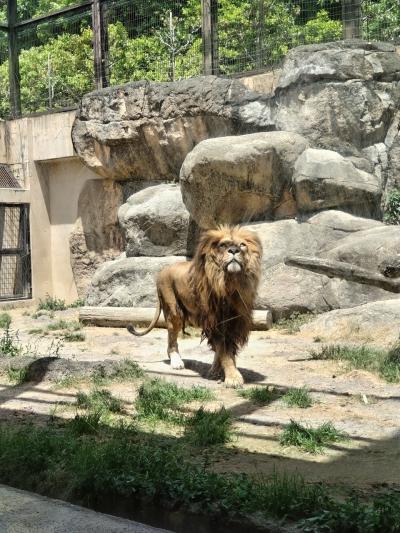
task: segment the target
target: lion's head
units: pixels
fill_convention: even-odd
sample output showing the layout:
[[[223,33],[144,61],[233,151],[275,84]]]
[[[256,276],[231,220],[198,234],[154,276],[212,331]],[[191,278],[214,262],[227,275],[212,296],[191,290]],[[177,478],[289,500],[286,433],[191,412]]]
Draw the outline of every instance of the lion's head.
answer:
[[[261,264],[262,248],[259,238],[255,233],[240,227],[221,226],[217,229],[207,231],[201,236],[193,262],[192,269],[192,276],[193,288],[198,300],[198,306],[203,330],[215,349],[215,340],[221,338],[225,344],[229,343],[234,351],[246,342],[251,325],[251,316],[261,272]]]

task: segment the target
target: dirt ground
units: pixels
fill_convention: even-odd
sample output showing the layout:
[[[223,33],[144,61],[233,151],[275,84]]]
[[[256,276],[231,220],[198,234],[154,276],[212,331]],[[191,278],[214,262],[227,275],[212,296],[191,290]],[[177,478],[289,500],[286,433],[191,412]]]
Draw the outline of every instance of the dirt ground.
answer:
[[[238,365],[244,376],[247,387],[263,384],[286,388],[308,386],[315,403],[306,409],[288,407],[279,399],[265,407],[261,407],[239,396],[238,392],[206,378],[212,359],[212,354],[197,335],[180,339],[180,350],[186,366],[185,370],[175,371],[171,369],[166,358],[166,330],[156,329],[145,337],[135,338],[122,328],[83,327],[86,340],[81,342],[64,343],[59,352],[60,357],[84,361],[121,360],[127,358],[134,360],[151,376],[164,378],[183,386],[200,385],[215,389],[217,399],[212,406],[227,405],[236,418],[234,441],[229,445],[230,453],[222,454],[216,468],[221,471],[270,473],[274,470],[300,473],[307,481],[354,486],[367,489],[400,484],[400,385],[387,383],[369,372],[356,370],[348,371],[339,363],[310,360],[309,351],[322,345],[300,333],[290,335],[280,330],[252,333],[249,344],[239,357]],[[62,387],[44,379],[38,383],[28,383],[18,386],[10,384],[4,376],[0,376],[0,417],[8,420],[31,415],[73,417],[74,410],[65,407],[74,403],[76,392],[86,386]],[[291,419],[313,426],[329,421],[338,429],[350,435],[348,440],[329,446],[323,454],[311,455],[292,447],[281,447],[279,437],[284,427]],[[37,333],[28,334],[29,330],[41,328],[60,319],[73,320],[78,319],[78,309],[55,312],[53,319],[46,315],[33,319],[34,308],[8,311],[12,318],[12,330],[18,330],[21,344],[28,345],[33,353],[50,355],[54,348],[54,337],[50,334],[43,338]],[[116,383],[106,387],[132,407],[136,392],[134,383]]]

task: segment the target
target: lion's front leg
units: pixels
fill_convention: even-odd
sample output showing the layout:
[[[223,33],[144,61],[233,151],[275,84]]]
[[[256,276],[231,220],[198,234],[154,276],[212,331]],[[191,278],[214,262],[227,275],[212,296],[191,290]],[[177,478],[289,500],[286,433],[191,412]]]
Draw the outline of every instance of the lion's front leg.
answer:
[[[222,369],[219,356],[217,353],[215,353],[213,363],[208,373],[208,377],[209,379],[218,380],[222,378]]]
[[[244,382],[243,376],[239,371],[236,366],[236,357],[232,354],[228,353],[223,349],[221,349],[216,352],[216,356],[218,355],[220,366],[221,366],[225,376],[224,383],[225,386],[231,388],[239,388],[243,386]]]

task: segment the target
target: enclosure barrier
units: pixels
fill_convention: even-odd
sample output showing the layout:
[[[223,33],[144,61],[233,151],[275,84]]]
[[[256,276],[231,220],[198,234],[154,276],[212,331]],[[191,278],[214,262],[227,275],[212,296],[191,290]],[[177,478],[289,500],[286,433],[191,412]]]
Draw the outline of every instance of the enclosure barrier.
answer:
[[[230,0],[85,0],[48,14],[40,12],[40,2],[24,2],[16,0],[2,0],[0,7],[0,118],[13,118],[31,113],[75,107],[82,95],[92,90],[142,79],[157,81],[169,81],[202,74],[232,76],[276,67],[291,48],[297,45],[356,38],[400,42],[400,2],[396,0],[243,0],[239,2]],[[66,0],[60,1],[59,6],[65,6]]]

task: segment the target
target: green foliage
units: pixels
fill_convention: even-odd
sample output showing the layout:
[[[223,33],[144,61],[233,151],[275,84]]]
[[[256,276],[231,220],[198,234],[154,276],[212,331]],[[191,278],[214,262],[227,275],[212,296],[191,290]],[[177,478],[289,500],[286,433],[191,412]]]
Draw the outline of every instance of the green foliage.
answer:
[[[287,392],[285,394],[282,399],[288,406],[292,407],[297,406],[295,407],[306,408],[310,407],[313,403],[312,397],[311,397],[310,393],[306,387],[298,388],[291,389]]]
[[[12,366],[9,366],[6,371],[9,381],[17,385],[18,385],[22,384],[26,382],[28,377],[28,368],[26,367],[16,368]]]
[[[4,329],[8,329],[10,327],[12,320],[11,316],[7,313],[5,312],[0,314],[0,328]]]
[[[85,305],[85,300],[80,298],[80,299],[75,300],[73,303],[69,304],[68,308],[77,308],[81,307]]]
[[[111,371],[106,372],[104,367],[100,367],[93,372],[92,381],[93,383],[98,386],[114,381],[129,381],[144,377],[145,373],[137,363],[128,359],[124,359],[114,365]]]
[[[295,446],[309,453],[321,453],[326,445],[346,439],[346,435],[340,432],[330,423],[325,423],[315,429],[301,425],[292,419],[290,424],[285,428],[280,438],[280,444],[284,446]]]
[[[300,331],[301,326],[312,320],[315,316],[311,313],[302,313],[295,311],[287,318],[281,318],[274,324],[274,328],[282,330],[289,334],[294,334]]]
[[[398,0],[363,0],[363,15],[364,19],[363,30],[363,38],[368,39],[386,41],[384,40],[394,41],[398,41],[400,37],[400,8]]]
[[[14,357],[22,354],[22,347],[17,332],[13,332],[8,325],[5,329],[0,339],[0,357]]]
[[[82,327],[79,321],[70,321],[70,322],[63,319],[60,319],[54,323],[47,325],[47,329],[51,331],[64,330],[77,331],[81,329]]]
[[[86,337],[84,333],[80,332],[66,331],[62,333],[62,339],[67,342],[81,342],[85,341]]]
[[[61,311],[67,309],[67,307],[64,300],[62,299],[58,299],[57,297],[53,297],[47,294],[44,300],[40,299],[39,298],[38,311],[42,310],[51,311]]]
[[[365,345],[361,346],[331,345],[324,345],[321,350],[317,351],[312,350],[310,353],[311,357],[316,360],[334,360],[347,361],[349,368],[354,368],[368,370],[377,373],[388,382],[400,382],[400,342],[396,342],[389,350],[379,349]]]
[[[388,224],[399,225],[400,223],[400,189],[396,189],[390,192],[386,205],[384,217],[384,221]]]
[[[232,425],[233,421],[231,413],[223,407],[216,411],[207,411],[201,406],[186,422],[186,429],[185,434],[191,444],[200,447],[204,447],[228,443],[232,437]]]
[[[322,10],[317,13],[315,18],[308,21],[304,27],[304,40],[306,44],[310,44],[331,41],[335,41],[341,39],[343,30],[342,25],[340,21],[330,19],[329,14],[326,10]]]
[[[160,379],[153,379],[144,382],[141,386],[135,404],[138,416],[150,420],[162,420],[177,423],[183,422],[183,416],[179,409],[185,403],[193,401],[207,401],[213,399],[213,394],[209,389],[202,387],[193,387],[190,389],[179,387],[176,384],[167,382]]]
[[[78,407],[101,413],[105,412],[118,413],[123,410],[123,401],[112,395],[108,390],[104,389],[101,390],[95,389],[88,393],[78,392],[77,397],[76,404]]]
[[[273,387],[263,386],[258,386],[256,387],[246,388],[238,391],[238,394],[244,398],[249,400],[259,405],[267,405],[278,399],[283,394],[280,390]]]
[[[102,413],[98,411],[96,412],[91,412],[87,414],[81,415],[77,415],[70,421],[68,425],[68,429],[75,435],[93,434],[99,430],[102,414]]]

